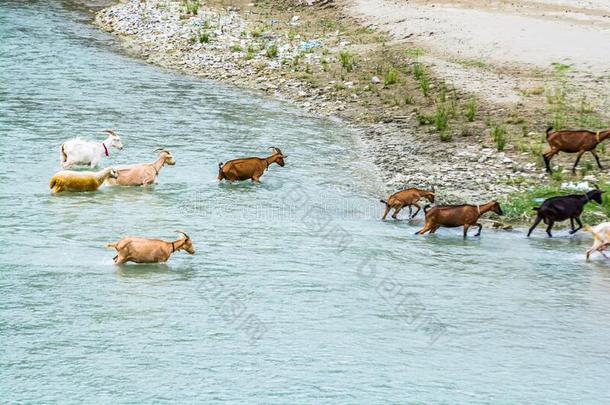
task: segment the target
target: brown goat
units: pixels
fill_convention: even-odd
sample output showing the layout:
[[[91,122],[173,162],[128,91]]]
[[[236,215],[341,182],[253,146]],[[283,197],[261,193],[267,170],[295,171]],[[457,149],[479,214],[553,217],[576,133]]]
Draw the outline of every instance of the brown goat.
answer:
[[[409,188],[395,193],[388,198],[387,201],[383,200],[379,200],[386,205],[382,220],[385,220],[387,215],[392,208],[394,209],[394,213],[392,214],[392,218],[397,219],[398,214],[405,206],[409,208],[409,214],[410,218],[414,218],[419,212],[421,208],[417,201],[425,197],[430,203],[434,203],[435,197],[434,189],[431,191],[414,188]],[[412,211],[412,206],[418,207],[413,215],[411,215]]]
[[[176,231],[184,236],[174,241],[168,241],[129,236],[125,237],[114,243],[107,244],[107,247],[114,248],[118,251],[117,255],[113,258],[115,264],[123,264],[129,261],[137,263],[162,263],[166,262],[174,251],[185,250],[190,254],[194,254],[195,250],[191,239],[184,231]]]
[[[610,136],[610,130],[594,132],[586,130],[565,130],[553,131],[553,127],[549,127],[546,132],[546,136],[549,147],[543,154],[547,173],[551,173],[550,161],[553,156],[560,152],[573,153],[577,153],[577,157],[572,169],[572,173],[576,173],[576,168],[583,154],[588,151],[592,153],[596,161],[599,168],[603,169],[598,155],[595,149],[597,145]]]
[[[272,147],[273,152],[271,156],[264,158],[253,157],[237,159],[228,161],[225,163],[219,163],[219,173],[217,179],[219,181],[225,179],[230,182],[250,179],[254,182],[260,183],[260,178],[272,163],[276,163],[283,168],[285,164],[284,160],[287,156],[283,154],[280,148]]]
[[[427,232],[434,233],[440,227],[456,227],[463,226],[463,237],[466,238],[468,229],[472,226],[478,226],[478,233],[474,236],[479,236],[483,226],[477,222],[481,215],[487,212],[492,211],[499,215],[503,215],[500,205],[497,201],[493,200],[485,204],[479,205],[455,205],[437,206],[427,210],[424,208],[426,215],[424,227],[415,233],[420,235]]]

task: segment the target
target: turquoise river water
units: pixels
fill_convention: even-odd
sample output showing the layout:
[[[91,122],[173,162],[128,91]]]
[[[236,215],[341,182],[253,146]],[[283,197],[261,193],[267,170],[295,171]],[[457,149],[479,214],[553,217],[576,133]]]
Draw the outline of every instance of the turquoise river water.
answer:
[[[609,403],[610,269],[600,259],[585,264],[584,251],[591,241],[584,233],[571,238],[562,230],[550,241],[541,228],[531,240],[522,232],[483,231],[482,237],[462,240],[460,230],[440,230],[435,236],[413,236],[421,221],[379,221],[382,210],[379,178],[356,137],[339,124],[310,117],[288,105],[216,83],[184,76],[144,64],[118,51],[115,39],[90,25],[88,11],[67,1],[0,1],[0,228],[0,403],[210,403],[214,402],[293,403]],[[153,161],[156,147],[170,148],[178,163],[161,171],[158,185],[150,188],[103,188],[94,193],[51,195],[47,183],[59,166],[59,144],[73,136],[102,139],[102,128],[115,128],[122,136],[124,150],[111,149],[105,165]],[[127,234],[175,239],[174,229],[185,229],[194,240],[197,254],[175,253],[166,265],[114,265],[107,244]],[[240,156],[264,155],[270,146],[278,146],[288,155],[286,167],[272,166],[258,185],[247,183],[228,185],[216,183],[217,162]]]

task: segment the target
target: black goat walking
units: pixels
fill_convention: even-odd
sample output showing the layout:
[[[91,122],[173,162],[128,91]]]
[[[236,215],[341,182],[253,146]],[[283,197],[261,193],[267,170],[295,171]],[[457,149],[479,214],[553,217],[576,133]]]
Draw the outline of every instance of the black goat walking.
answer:
[[[571,229],[570,234],[573,234],[583,227],[582,223],[580,219],[585,204],[590,201],[594,201],[601,205],[602,203],[602,192],[596,184],[596,189],[588,191],[586,194],[561,196],[546,199],[540,207],[534,208],[537,212],[537,217],[534,223],[527,233],[528,238],[532,232],[541,221],[548,225],[546,231],[550,238],[552,237],[551,230],[555,222],[570,219],[571,223]],[[580,227],[576,228],[574,227],[574,219]]]

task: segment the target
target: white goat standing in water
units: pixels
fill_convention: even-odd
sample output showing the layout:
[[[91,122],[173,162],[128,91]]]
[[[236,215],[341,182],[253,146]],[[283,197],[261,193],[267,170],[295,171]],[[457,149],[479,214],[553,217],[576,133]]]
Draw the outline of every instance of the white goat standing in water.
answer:
[[[79,138],[74,138],[63,143],[60,148],[60,160],[61,166],[65,169],[69,169],[76,165],[90,166],[92,168],[97,167],[101,161],[103,155],[109,156],[108,148],[114,147],[120,150],[123,148],[119,135],[109,129],[103,130],[109,134],[107,138],[102,142],[96,142],[86,141]]]

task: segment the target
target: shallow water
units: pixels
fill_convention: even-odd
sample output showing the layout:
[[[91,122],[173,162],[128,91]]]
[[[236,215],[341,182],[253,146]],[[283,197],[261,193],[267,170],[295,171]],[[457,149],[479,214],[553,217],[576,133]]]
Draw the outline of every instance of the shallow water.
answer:
[[[65,2],[0,3],[0,127],[3,168],[0,172],[0,241],[0,396],[4,402],[185,402],[332,403],[429,402],[509,403],[608,402],[610,393],[606,380],[610,367],[607,339],[610,334],[610,272],[600,259],[586,265],[582,254],[589,241],[584,235],[570,238],[560,230],[555,240],[544,239],[541,229],[530,241],[520,232],[483,232],[483,237],[462,241],[459,230],[444,230],[427,237],[413,236],[420,223],[380,221],[379,182],[360,145],[341,125],[309,117],[284,104],[207,81],[201,81],[152,67],[116,52],[114,39],[88,26],[86,16]],[[123,136],[124,151],[111,150],[107,164],[125,164],[153,160],[156,147],[169,147],[178,163],[163,169],[155,188],[104,188],[95,193],[50,195],[47,182],[58,167],[58,145],[73,135],[101,138],[100,128],[113,127]],[[116,268],[106,244],[128,234],[175,238],[174,229],[185,229],[194,239],[198,254],[175,253],[167,265],[132,265]],[[216,184],[217,162],[239,156],[264,154],[268,146],[280,146],[288,156],[286,167],[272,166],[260,184]]]

